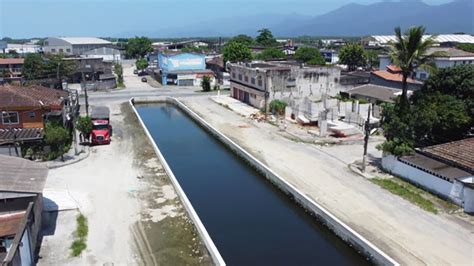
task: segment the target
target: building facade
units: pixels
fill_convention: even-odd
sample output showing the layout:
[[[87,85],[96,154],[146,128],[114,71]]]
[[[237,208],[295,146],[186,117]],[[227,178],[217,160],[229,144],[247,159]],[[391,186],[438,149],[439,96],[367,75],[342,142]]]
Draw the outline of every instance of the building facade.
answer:
[[[257,108],[263,108],[276,98],[284,101],[294,108],[306,101],[321,101],[322,99],[337,95],[339,92],[340,69],[335,67],[307,67],[295,64],[280,62],[253,62],[249,63],[229,63],[231,94],[232,97]]]
[[[207,76],[211,78],[211,84],[215,83],[214,71],[207,69],[206,70],[205,55],[193,53],[178,53],[168,54],[160,53],[158,56],[158,65],[159,69],[158,78],[161,83],[165,85],[192,86],[199,86],[203,77]]]
[[[116,49],[118,48],[108,47],[101,47],[93,49],[83,52],[80,57],[89,58],[102,58],[104,62],[119,62],[122,60],[123,54],[122,50]]]
[[[108,41],[99,38],[89,37],[48,37],[44,42],[43,50],[45,53],[58,54],[70,55],[79,56],[83,54],[88,51],[99,48],[106,47],[111,47],[112,43]]]
[[[22,76],[22,72],[23,68],[24,60],[23,58],[0,58],[0,75],[4,78],[21,78]]]

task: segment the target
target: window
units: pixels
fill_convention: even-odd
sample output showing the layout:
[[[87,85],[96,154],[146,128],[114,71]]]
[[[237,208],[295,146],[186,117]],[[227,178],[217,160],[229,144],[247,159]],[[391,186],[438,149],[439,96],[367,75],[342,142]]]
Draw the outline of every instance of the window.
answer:
[[[29,112],[28,114],[30,118],[35,118],[36,117],[36,113],[34,112]]]
[[[236,79],[234,78],[236,78],[235,72],[232,72],[232,78]]]
[[[19,116],[18,112],[8,112],[2,111],[2,123],[5,125],[15,124],[19,124]]]
[[[59,50],[60,53],[63,53],[63,49],[61,47]]]
[[[71,52],[71,49],[67,48],[66,51],[66,52],[70,53],[68,52]]]
[[[425,80],[427,78],[427,74],[425,73],[420,73],[420,78],[421,80]]]
[[[56,52],[56,49],[52,48],[54,49],[51,49],[51,52],[54,53]]]
[[[239,74],[238,77],[239,80],[242,80],[242,74]]]
[[[261,87],[263,83],[261,78],[259,78],[258,81],[258,86],[260,86]]]
[[[244,78],[245,82],[248,82],[249,81],[248,76],[245,76]]]
[[[255,84],[255,78],[252,77],[251,80],[251,84]]]

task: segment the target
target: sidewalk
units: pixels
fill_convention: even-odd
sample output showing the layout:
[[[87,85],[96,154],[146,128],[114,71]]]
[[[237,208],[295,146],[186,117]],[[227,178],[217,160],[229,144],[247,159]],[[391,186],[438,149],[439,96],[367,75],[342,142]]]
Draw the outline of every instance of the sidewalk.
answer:
[[[77,155],[75,154],[76,152],[73,146],[67,153],[63,155],[64,161],[60,157],[52,161],[48,161],[47,163],[47,167],[51,169],[58,168],[64,166],[73,164],[81,161],[85,159],[89,156],[90,152],[90,147],[88,146],[78,145],[77,148]]]
[[[187,105],[207,121],[240,145],[292,184],[329,210],[340,219],[398,261],[404,265],[472,265],[474,241],[472,237],[472,225],[441,213],[437,215],[429,213],[390,193],[349,170],[345,153],[352,157],[359,152],[360,145],[343,145],[331,147],[319,147],[283,138],[275,127],[266,123],[259,123],[240,116],[208,99],[184,99]]]

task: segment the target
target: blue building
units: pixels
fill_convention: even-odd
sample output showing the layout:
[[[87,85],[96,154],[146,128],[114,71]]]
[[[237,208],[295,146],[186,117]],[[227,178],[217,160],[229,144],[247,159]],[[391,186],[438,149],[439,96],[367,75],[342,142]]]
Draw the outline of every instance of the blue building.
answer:
[[[163,85],[193,86],[199,86],[203,77],[208,75],[211,79],[211,84],[215,82],[214,73],[210,70],[206,69],[205,59],[205,55],[201,54],[189,53],[165,54],[161,53],[158,56],[158,66],[160,70],[161,81]]]

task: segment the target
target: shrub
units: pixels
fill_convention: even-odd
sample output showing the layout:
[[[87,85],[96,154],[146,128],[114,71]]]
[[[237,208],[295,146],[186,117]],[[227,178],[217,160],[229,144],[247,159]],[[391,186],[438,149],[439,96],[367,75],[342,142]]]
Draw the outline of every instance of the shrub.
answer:
[[[211,80],[209,76],[204,76],[201,81],[201,86],[203,91],[208,92],[211,90],[211,86],[210,81]]]
[[[276,113],[280,115],[284,115],[286,106],[287,106],[287,103],[283,101],[279,100],[276,99],[271,101],[269,106],[272,113]]]

